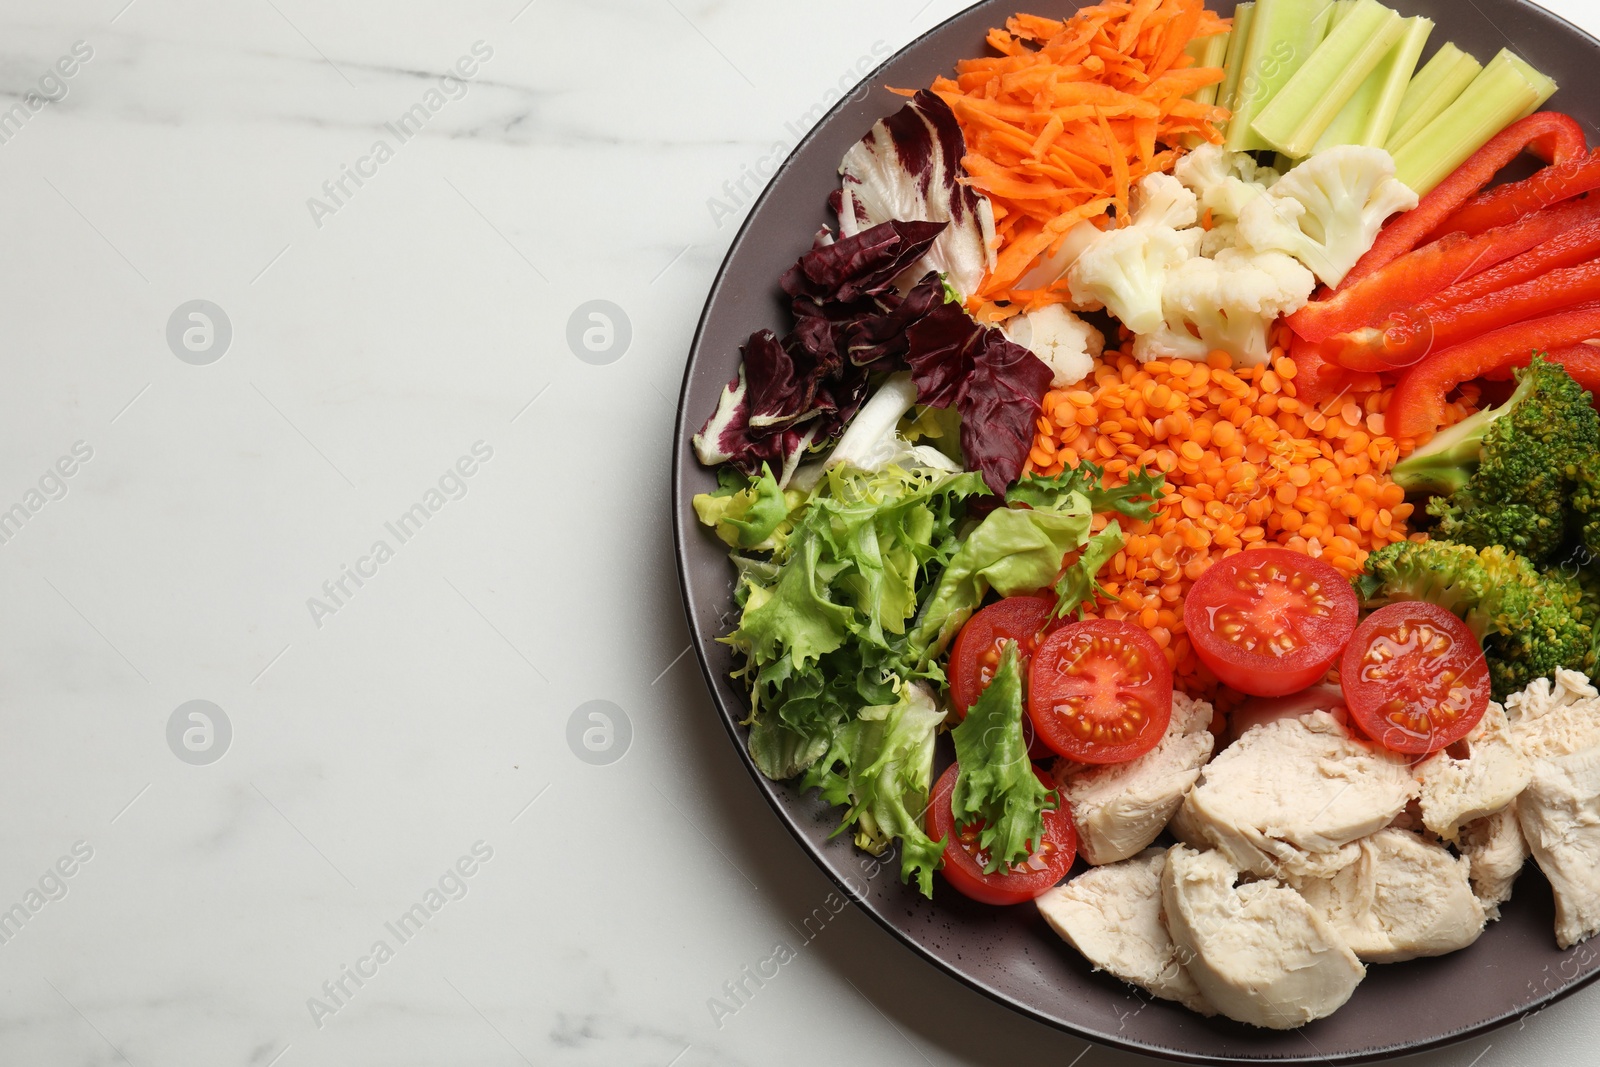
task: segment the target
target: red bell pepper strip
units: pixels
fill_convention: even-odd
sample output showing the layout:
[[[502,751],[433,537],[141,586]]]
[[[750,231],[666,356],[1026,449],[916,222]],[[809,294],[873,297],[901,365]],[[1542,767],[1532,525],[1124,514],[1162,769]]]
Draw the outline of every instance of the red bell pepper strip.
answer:
[[[1385,315],[1417,304],[1458,283],[1561,237],[1577,228],[1600,221],[1600,197],[1541,211],[1508,225],[1474,236],[1453,233],[1396,259],[1378,271],[1324,299],[1312,302],[1288,317],[1289,325],[1301,336],[1319,342],[1343,332],[1379,324]]]
[[[1396,439],[1417,437],[1435,431],[1442,423],[1446,396],[1461,383],[1529,362],[1534,351],[1565,350],[1600,335],[1600,304],[1589,304],[1552,316],[1520,323],[1478,337],[1454,347],[1433,352],[1398,382],[1386,412],[1387,432]],[[1571,358],[1582,373],[1589,373],[1581,354]]]
[[[1296,336],[1291,347],[1290,356],[1296,367],[1294,382],[1296,399],[1304,406],[1316,407],[1341,393],[1348,383],[1350,373],[1336,364],[1328,363],[1323,357],[1317,344]]]
[[[1419,310],[1431,314],[1438,309],[1468,302],[1489,294],[1538,278],[1551,271],[1577,265],[1600,257],[1600,220],[1565,231],[1559,236],[1522,255],[1477,274],[1440,292],[1417,306]],[[1596,207],[1600,209],[1600,199],[1596,199]]]
[[[1341,289],[1350,286],[1412,250],[1490,182],[1498,172],[1525,150],[1550,163],[1559,165],[1588,152],[1583,128],[1569,116],[1553,112],[1539,112],[1512,125],[1497,135],[1422,199],[1418,207],[1390,223],[1379,235],[1375,243],[1344,279]]]
[[[1451,348],[1478,336],[1600,299],[1600,260],[1592,260],[1578,266],[1552,271],[1538,278],[1464,303],[1426,313],[1419,309],[1395,314],[1383,325],[1336,336],[1323,343],[1323,355],[1348,369],[1371,372],[1400,370],[1418,364],[1429,352]]]
[[[1600,347],[1584,343],[1561,347],[1539,354],[1547,361],[1561,364],[1575,381],[1592,394],[1592,401],[1600,408]],[[1511,378],[1514,369],[1527,365],[1526,361],[1508,363],[1487,373],[1483,377],[1492,380],[1506,380]]]
[[[1545,168],[1523,181],[1500,186],[1478,195],[1440,225],[1432,236],[1437,238],[1451,232],[1478,234],[1494,227],[1505,225],[1549,206],[1600,188],[1600,148],[1592,152]]]

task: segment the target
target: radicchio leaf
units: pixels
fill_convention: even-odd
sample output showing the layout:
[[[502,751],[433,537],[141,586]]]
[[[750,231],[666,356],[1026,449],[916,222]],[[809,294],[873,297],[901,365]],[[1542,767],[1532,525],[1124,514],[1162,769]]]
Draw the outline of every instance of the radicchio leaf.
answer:
[[[840,434],[865,400],[873,372],[899,369],[909,349],[908,327],[944,301],[940,276],[930,273],[903,299],[891,281],[926,252],[946,224],[889,222],[835,243],[820,234],[813,247],[783,278],[783,287],[791,296],[796,328],[781,341],[769,330],[753,334],[743,348],[739,376],[723,391],[716,411],[693,441],[699,459],[707,465],[730,463],[751,476],[765,463],[784,472],[779,483],[784,485],[804,450]]]
[[[841,234],[848,237],[889,219],[909,219],[950,223],[929,251],[906,274],[914,279],[931,270],[946,274],[954,287],[964,295],[975,292],[987,269],[994,264],[995,224],[990,201],[962,181],[965,141],[955,114],[940,97],[924,89],[900,111],[879,123],[847,153],[841,166],[842,188],[831,201],[839,216]]]
[[[1008,340],[1000,330],[979,325],[956,304],[943,304],[910,327],[908,362],[917,386],[919,404],[942,408],[955,407],[961,416],[961,444],[968,468],[979,470],[995,497],[1003,497],[1008,487],[1020,476],[1031,448],[1035,421],[1042,411],[1041,400],[1052,381],[1052,370],[1032,353]]]

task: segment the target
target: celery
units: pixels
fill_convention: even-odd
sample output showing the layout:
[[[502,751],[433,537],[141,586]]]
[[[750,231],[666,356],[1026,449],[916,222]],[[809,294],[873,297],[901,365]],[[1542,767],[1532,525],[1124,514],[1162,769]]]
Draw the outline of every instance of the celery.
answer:
[[[1528,117],[1538,110],[1559,88],[1553,79],[1534,68],[1520,57],[1508,51],[1505,53],[1507,60],[1525,76],[1537,92],[1536,100],[1519,115],[1519,119]]]
[[[1186,52],[1195,60],[1194,66],[1198,68],[1223,68],[1229,49],[1231,31],[1210,36],[1192,40],[1186,48]],[[1219,85],[1214,84],[1202,88],[1191,94],[1190,99],[1198,103],[1209,105],[1216,105]]]
[[[1252,128],[1253,121],[1311,56],[1323,39],[1332,8],[1331,0],[1257,0],[1248,40],[1242,51],[1238,81],[1226,145],[1232,151],[1257,150],[1269,147]]]
[[[1430,19],[1418,17],[1405,20],[1405,31],[1400,40],[1361,85],[1317,142],[1313,153],[1338,145],[1384,146],[1394,119],[1434,24]]]
[[[1540,75],[1537,84],[1526,72],[1532,69],[1504,49],[1483,70],[1465,91],[1440,115],[1395,151],[1396,177],[1415,192],[1424,196],[1489,140],[1535,106],[1550,80]]]
[[[1404,19],[1375,0],[1360,0],[1264,108],[1257,113],[1251,129],[1268,145],[1296,159],[1307,156],[1334,118],[1405,32]]]
[[[1392,153],[1450,106],[1482,70],[1482,65],[1472,56],[1462,51],[1456,45],[1447,42],[1412,80],[1395,118],[1386,146]]]
[[[1334,0],[1333,6],[1328,23],[1328,30],[1330,34],[1342,19],[1356,4],[1358,0]]]
[[[1233,109],[1243,63],[1242,57],[1244,48],[1248,41],[1255,10],[1255,2],[1248,0],[1236,6],[1225,61],[1225,79],[1218,89],[1216,103],[1229,110]]]

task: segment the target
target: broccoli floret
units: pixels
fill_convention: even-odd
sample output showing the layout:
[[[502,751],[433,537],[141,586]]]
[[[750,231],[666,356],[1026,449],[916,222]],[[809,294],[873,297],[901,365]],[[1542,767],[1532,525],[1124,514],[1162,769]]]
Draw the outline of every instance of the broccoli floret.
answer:
[[[1583,478],[1592,483],[1596,476],[1588,470],[1600,448],[1600,421],[1586,394],[1561,366],[1536,358],[1527,370],[1518,373],[1518,387],[1506,404],[1482,411],[1441,434],[1394,470],[1394,480],[1409,491],[1437,493],[1426,509],[1439,520],[1435,537],[1477,547],[1500,545],[1540,563],[1555,553],[1578,524],[1569,520]]]
[[[1444,607],[1461,616],[1483,645],[1496,700],[1524,688],[1533,679],[1550,676],[1559,667],[1591,671],[1596,653],[1596,621],[1600,614],[1600,598],[1586,598],[1580,580],[1556,568],[1543,573],[1525,558],[1496,545],[1481,549],[1438,541],[1421,543],[1403,542],[1388,546],[1367,558],[1367,574],[1354,582],[1366,609],[1405,600],[1424,600]],[[1600,592],[1599,577],[1593,591]]]

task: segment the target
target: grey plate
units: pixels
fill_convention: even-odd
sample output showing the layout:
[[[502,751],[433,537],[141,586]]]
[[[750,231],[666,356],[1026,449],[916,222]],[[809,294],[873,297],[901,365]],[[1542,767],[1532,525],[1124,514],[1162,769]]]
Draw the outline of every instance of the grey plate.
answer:
[[[728,677],[733,657],[713,639],[726,631],[731,610],[732,571],[722,544],[695,523],[690,498],[715,486],[714,475],[698,466],[689,443],[737,367],[739,347],[752,331],[766,326],[785,334],[790,325],[777,280],[832,218],[825,207],[841,156],[875,121],[897,109],[901,101],[875,86],[923,87],[961,58],[985,54],[984,33],[1017,9],[1064,16],[1076,8],[1061,2],[989,1],[952,18],[887,61],[800,144],[766,190],[737,236],[711,291],[687,364],[674,443],[674,532],[683,593],[700,665],[740,758],[781,821],[826,874],[887,930],[927,960],[978,991],[1033,1018],[1103,1044],[1190,1063],[1356,1063],[1448,1044],[1530,1016],[1600,975],[1600,944],[1556,950],[1551,890],[1535,868],[1526,869],[1504,914],[1469,950],[1438,959],[1373,967],[1349,1004],[1330,1018],[1284,1034],[1201,1017],[1171,1003],[1148,1000],[1114,979],[1092,973],[1086,962],[1048,929],[1031,906],[1000,910],[971,904],[937,880],[932,902],[899,883],[895,861],[874,875],[870,857],[852,848],[847,836],[829,841],[839,813],[789,785],[769,782],[753,768],[744,750],[745,695]],[[1550,105],[1576,115],[1594,135],[1600,103],[1576,90],[1600,67],[1600,44],[1573,26],[1524,0],[1397,0],[1402,13],[1428,15],[1438,23],[1431,46],[1450,40],[1484,60],[1508,44],[1567,88]],[[1212,8],[1231,13],[1234,0],[1213,0]]]

